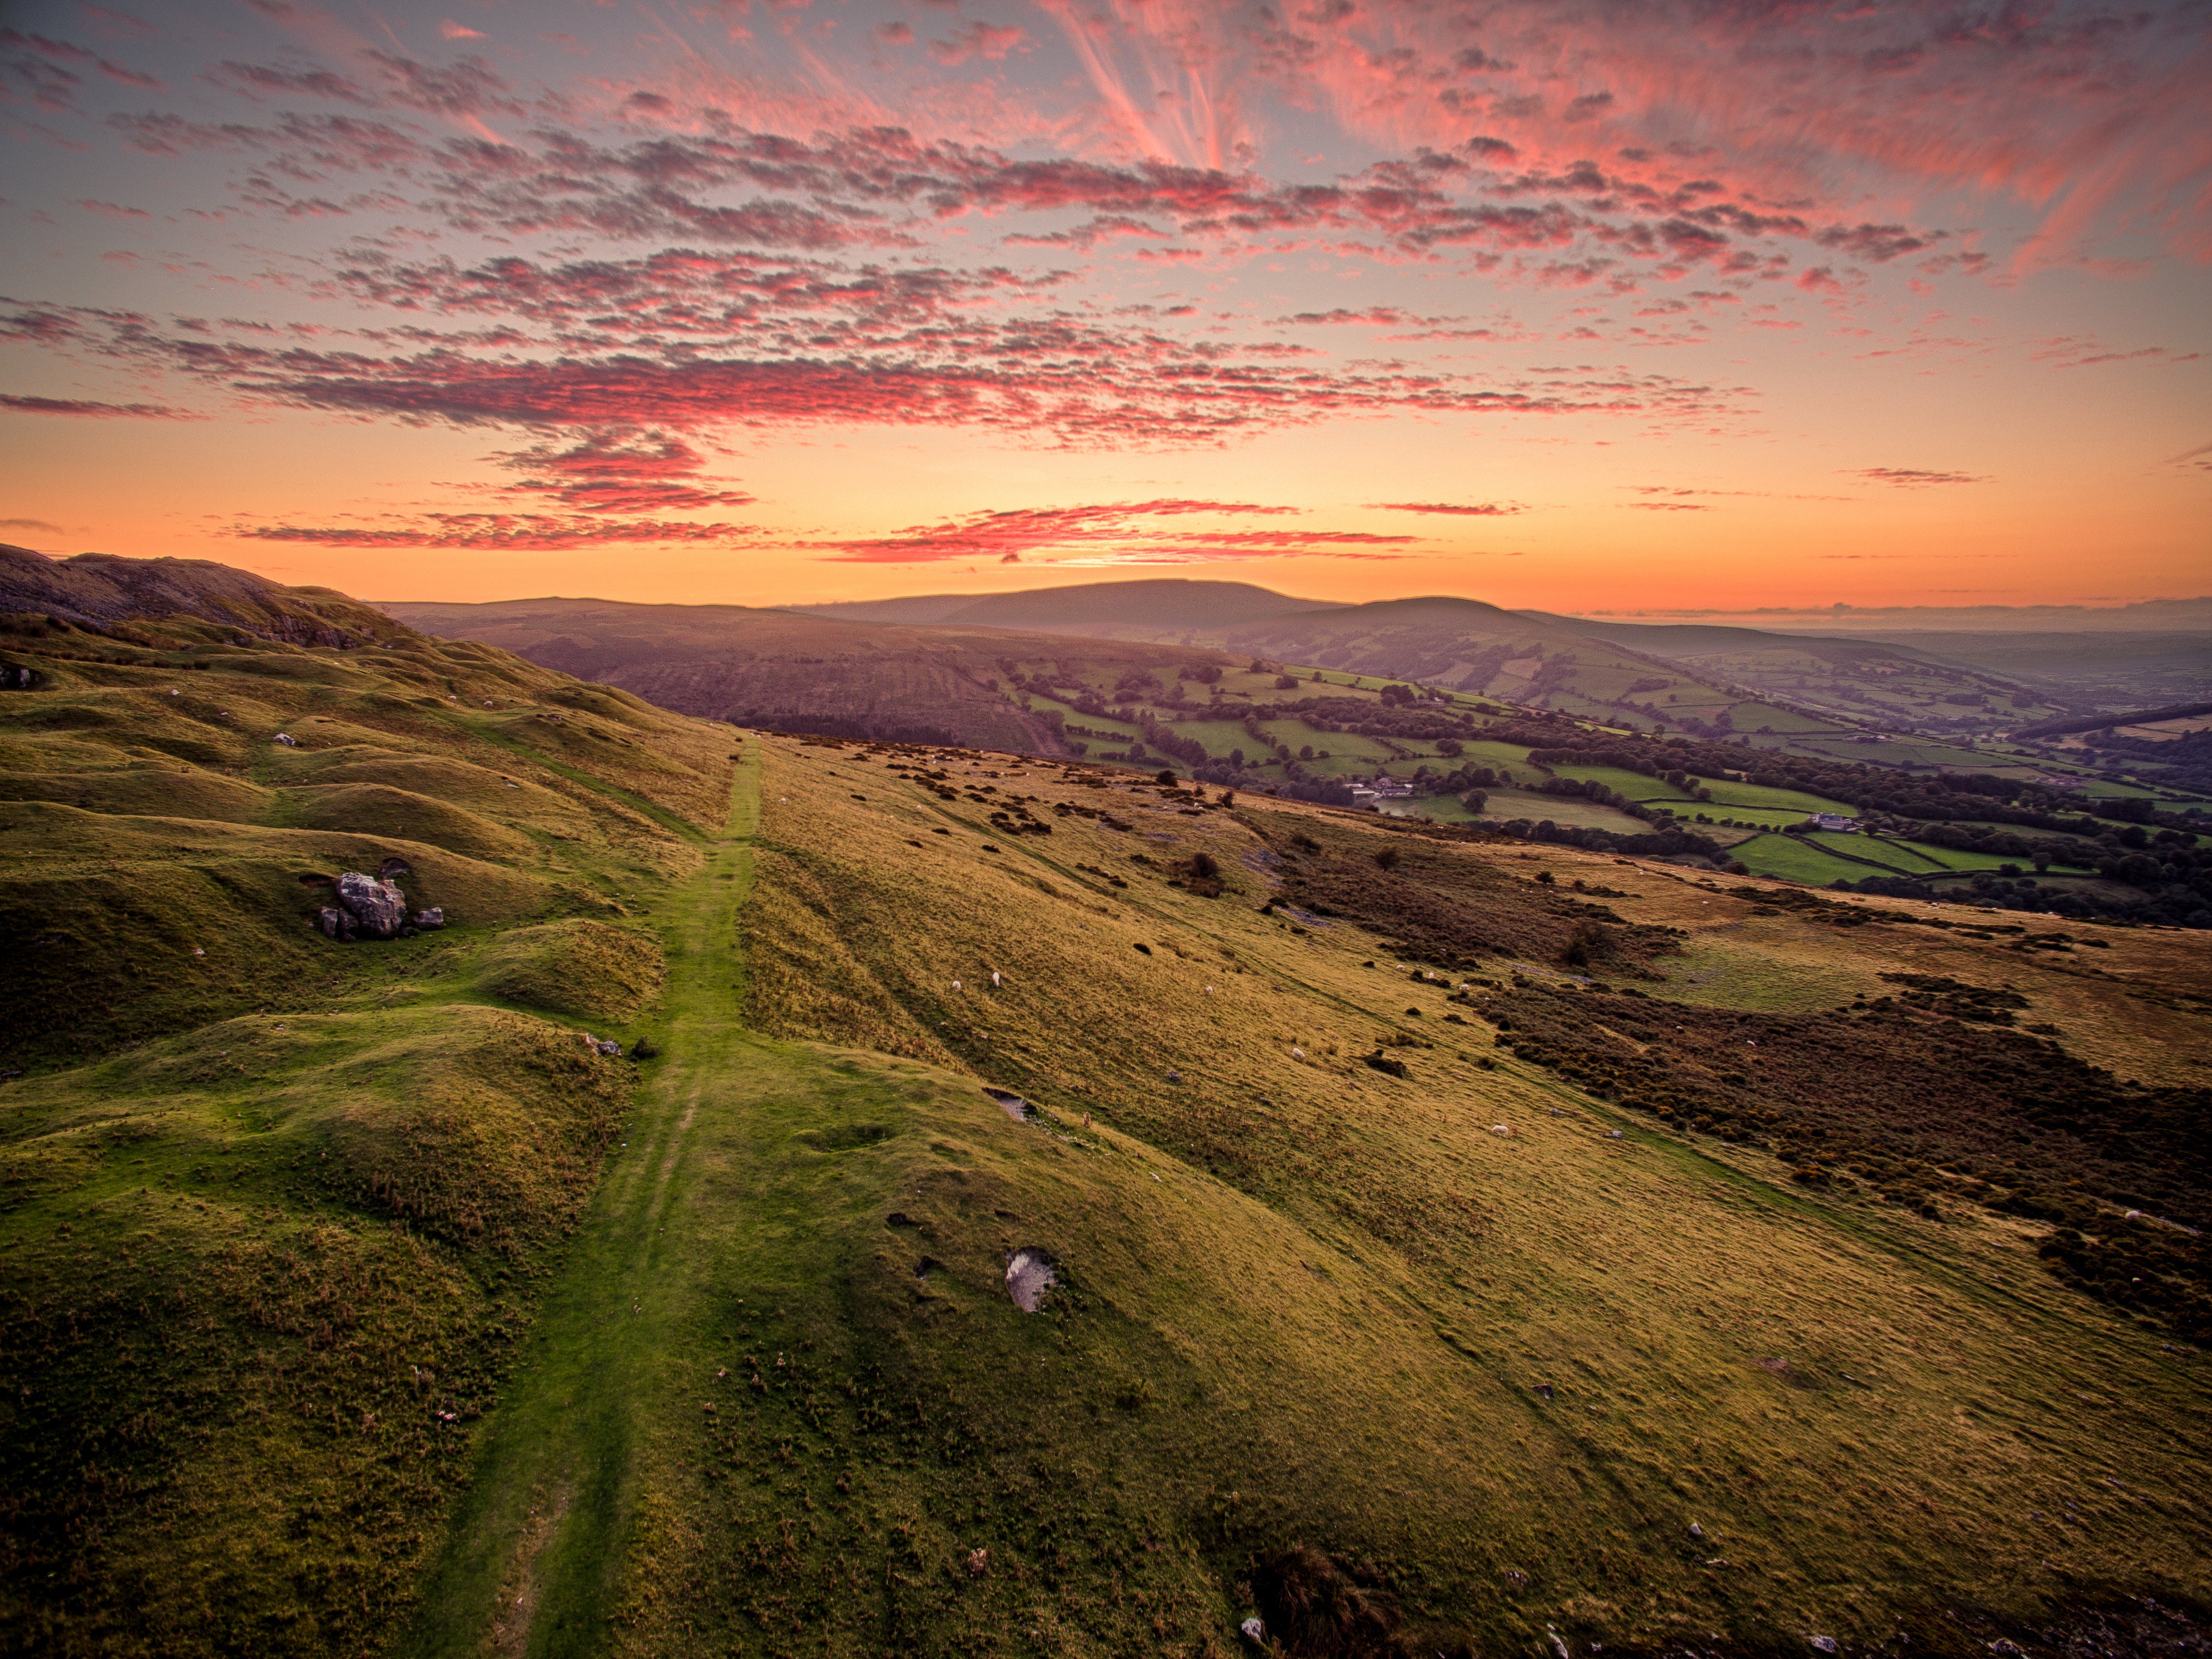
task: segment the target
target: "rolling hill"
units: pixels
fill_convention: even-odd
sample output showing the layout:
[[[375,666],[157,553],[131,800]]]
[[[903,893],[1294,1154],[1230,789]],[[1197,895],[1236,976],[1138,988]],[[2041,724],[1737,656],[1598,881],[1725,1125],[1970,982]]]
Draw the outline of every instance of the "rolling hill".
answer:
[[[1439,597],[1346,606],[1298,600],[1247,584],[1162,580],[1081,585],[990,596],[946,595],[798,608],[808,615],[921,625],[1002,628],[1224,648],[1358,674],[1419,681],[1616,723],[1714,733],[1764,732],[1807,752],[1829,752],[1871,730],[1918,733],[1967,741],[2072,710],[2075,702],[2049,675],[2031,680],[1875,640],[1767,633],[1744,628],[1634,624],[1504,609],[1470,599]]]
[[[1014,629],[1261,652],[1288,661],[1442,684],[1608,720],[1755,732],[1763,725],[1796,745],[1820,752],[1866,730],[1922,735],[1969,743],[2086,708],[2142,700],[2130,687],[2180,689],[2203,683],[2207,647],[2203,636],[1944,635],[1831,636],[1718,625],[1634,623],[1500,608],[1455,598],[1385,602],[1381,608],[1299,600],[1247,584],[1164,579],[1079,585],[994,595],[940,595],[791,608],[803,614],[847,620]]]
[[[1027,642],[975,629],[856,623],[734,606],[639,605],[586,599],[541,599],[470,605],[392,603],[380,607],[388,614],[431,632],[482,640],[579,677],[622,687],[665,707],[711,720],[911,740],[945,740],[1012,749],[1056,748],[1048,726],[1029,717],[998,684],[1008,646]],[[1103,659],[1150,660],[1159,653],[1103,647]]]
[[[2075,708],[2079,696],[2044,675],[2033,682],[1899,644],[1864,638],[1834,638],[1709,625],[1639,624],[1521,613],[1672,663],[1712,681],[1741,684],[1759,693],[1875,729],[1939,733],[1972,739],[1997,735],[2036,720],[2060,717]]]
[[[265,633],[237,615],[231,574],[173,568],[160,612],[0,617],[0,912],[10,930],[0,1107],[0,1651],[51,1654],[1288,1653],[1686,1653],[2185,1654],[2205,1640],[2204,1387],[2208,964],[2198,933],[2024,923],[1988,910],[1805,889],[935,742],[732,732],[477,642],[441,641],[331,593],[254,589]],[[276,638],[299,605],[343,643]]]
[[[1143,579],[984,595],[941,595],[787,607],[796,612],[844,620],[1018,629],[1060,634],[1177,634],[1215,629],[1328,607],[1323,602],[1295,599],[1249,584],[1187,579]]]

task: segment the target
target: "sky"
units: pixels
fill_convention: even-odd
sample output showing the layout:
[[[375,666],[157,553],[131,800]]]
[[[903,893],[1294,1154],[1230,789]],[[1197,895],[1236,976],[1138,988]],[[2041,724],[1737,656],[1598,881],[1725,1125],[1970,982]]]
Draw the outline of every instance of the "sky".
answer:
[[[541,595],[774,605],[1182,574],[1346,601],[1442,592],[1589,615],[1734,615],[1853,606],[2118,605],[2212,590],[2212,5],[1759,0],[441,0],[425,6],[326,0],[0,3],[0,539],[47,551],[206,557],[372,599],[473,600]]]

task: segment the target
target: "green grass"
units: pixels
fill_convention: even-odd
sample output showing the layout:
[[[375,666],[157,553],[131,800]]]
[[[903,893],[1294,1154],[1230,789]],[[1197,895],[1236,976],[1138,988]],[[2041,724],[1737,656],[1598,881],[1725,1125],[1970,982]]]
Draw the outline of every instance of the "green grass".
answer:
[[[2033,873],[2031,860],[2016,856],[1988,854],[1951,848],[1918,842],[1883,837],[1880,844],[1916,854],[1920,859],[1938,868],[1966,872],[1994,871],[2010,864],[2023,872]],[[2051,868],[2058,873],[2091,873],[2074,866],[2055,866]]]
[[[1484,792],[1486,797],[1483,817],[1498,822],[1525,818],[1537,823],[1547,819],[1562,825],[1601,829],[1620,834],[1649,834],[1650,827],[1613,808],[1576,797],[1547,795],[1528,791],[1498,788]]]
[[[1731,806],[1764,807],[1796,811],[1802,817],[1819,811],[1856,817],[1855,806],[1794,789],[1765,787],[1726,780],[1700,780],[1697,781],[1701,789],[1710,792],[1713,800],[1703,809],[1718,814]]]
[[[1636,772],[1610,767],[1560,765],[1551,769],[1556,776],[1578,781],[1597,781],[1629,799],[1639,801],[1663,799],[1678,802],[1682,799],[1677,787],[1662,778],[1652,778]]]
[[[1909,866],[1891,864],[1879,868],[1874,863],[1852,860],[1810,844],[1804,838],[1766,833],[1738,843],[1730,849],[1731,856],[1745,864],[1753,873],[1824,887],[1840,878],[1855,881],[1868,876],[1894,872],[1910,873]]]

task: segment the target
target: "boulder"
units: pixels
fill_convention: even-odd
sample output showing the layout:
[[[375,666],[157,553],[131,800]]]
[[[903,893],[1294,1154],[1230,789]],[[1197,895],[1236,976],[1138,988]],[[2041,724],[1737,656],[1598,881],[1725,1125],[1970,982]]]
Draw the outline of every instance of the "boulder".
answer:
[[[350,939],[354,933],[354,919],[348,912],[337,908],[325,907],[319,910],[318,926],[326,937],[343,941]]]
[[[443,927],[445,921],[441,907],[432,907],[416,913],[413,924],[419,929],[433,929]]]
[[[337,892],[341,905],[352,917],[360,933],[374,939],[386,939],[396,937],[409,916],[404,899],[395,882],[383,881],[359,872],[344,872],[337,879]]]

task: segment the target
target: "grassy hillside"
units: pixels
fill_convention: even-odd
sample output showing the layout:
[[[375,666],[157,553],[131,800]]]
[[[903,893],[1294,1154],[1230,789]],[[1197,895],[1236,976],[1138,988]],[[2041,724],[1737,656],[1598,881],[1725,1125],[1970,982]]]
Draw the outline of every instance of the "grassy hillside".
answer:
[[[0,1650],[30,1653],[352,1652],[380,1648],[444,1528],[444,1515],[630,1103],[630,1066],[586,1049],[577,1027],[618,1034],[655,990],[661,951],[645,915],[668,883],[699,867],[702,830],[727,810],[729,735],[477,645],[434,643],[337,594],[285,589],[221,567],[96,562],[5,574],[48,608],[0,622],[0,658],[34,683],[0,696],[0,915],[18,942],[0,973],[8,1017],[0,1104],[0,1487],[9,1518],[0,1565]],[[313,925],[338,873],[392,869],[411,913],[442,906],[445,927],[341,945]],[[155,591],[139,612],[112,596]]]
[[[486,648],[391,633],[388,650],[212,644],[176,620],[149,644],[27,623],[0,643],[35,687],[0,696],[6,741],[40,793],[0,806],[0,890],[102,988],[71,1011],[18,956],[0,1119],[2,1651],[76,1654],[1231,1654],[1249,1617],[1287,1655],[1808,1650],[2187,1652],[2202,1641],[2204,1296],[2203,1158],[2211,981],[2199,934],[2038,930],[1970,907],[1836,897],[1629,860],[974,749],[751,734],[684,720]],[[325,875],[398,860],[409,905],[447,904],[446,928],[344,945],[309,929]],[[580,1032],[648,1042],[641,1060],[587,1050]]]

